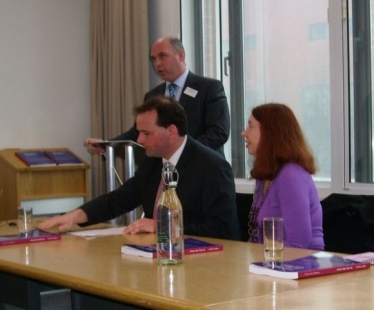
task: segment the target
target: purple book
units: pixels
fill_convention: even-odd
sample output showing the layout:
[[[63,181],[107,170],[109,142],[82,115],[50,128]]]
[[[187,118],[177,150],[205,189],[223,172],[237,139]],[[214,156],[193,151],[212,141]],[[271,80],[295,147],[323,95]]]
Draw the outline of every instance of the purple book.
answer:
[[[56,166],[56,163],[42,152],[43,151],[19,151],[15,153],[25,164],[31,167],[54,166]]]
[[[64,165],[83,165],[83,163],[79,158],[69,151],[65,150],[63,151],[44,151],[44,154],[50,158],[52,160],[59,166]]]
[[[193,238],[184,238],[184,246],[185,254],[190,254],[211,252],[222,251],[224,246],[221,244],[214,244],[204,241]],[[131,255],[150,258],[157,258],[157,250],[155,244],[147,246],[128,244],[126,244],[121,247],[121,253]]]
[[[21,233],[10,235],[4,235],[0,236],[0,246],[16,244],[27,243],[38,242],[47,241],[60,240],[62,235],[58,234],[52,233],[38,229],[34,229],[26,233]]]
[[[273,269],[271,268],[265,267],[263,262],[255,262],[250,264],[249,271],[253,273],[290,279],[298,279],[332,274],[367,269],[370,267],[370,263],[366,262],[358,262],[351,260],[325,252],[319,252],[312,255],[281,263]]]

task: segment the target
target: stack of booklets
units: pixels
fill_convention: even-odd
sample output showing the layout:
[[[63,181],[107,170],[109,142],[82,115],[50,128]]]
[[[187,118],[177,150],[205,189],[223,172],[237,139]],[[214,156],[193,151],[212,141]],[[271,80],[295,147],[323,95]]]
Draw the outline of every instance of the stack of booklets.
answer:
[[[199,240],[194,238],[184,238],[184,246],[185,254],[191,254],[212,252],[221,251],[223,250],[223,245],[219,244],[214,244],[204,241]],[[155,244],[147,246],[138,245],[130,244],[126,244],[121,247],[121,253],[131,255],[149,258],[157,258],[157,248]]]
[[[83,162],[76,156],[71,152],[67,150],[58,150],[54,151],[19,151],[15,153],[24,163],[31,167],[55,166],[57,165],[61,166],[68,165],[83,165]]]
[[[280,263],[272,269],[264,266],[264,262],[255,262],[250,264],[249,271],[253,273],[289,279],[298,279],[332,274],[367,269],[371,266],[369,262],[359,262],[348,259],[325,252],[318,252],[318,253],[293,260]]]
[[[25,233],[21,233],[10,235],[6,235],[0,236],[0,246],[25,243],[30,243],[46,241],[50,241],[59,240],[61,239],[61,235],[38,229],[35,229]]]
[[[367,262],[371,264],[372,265],[374,265],[374,252],[366,252],[362,253],[359,253],[346,256],[344,258],[360,262]]]

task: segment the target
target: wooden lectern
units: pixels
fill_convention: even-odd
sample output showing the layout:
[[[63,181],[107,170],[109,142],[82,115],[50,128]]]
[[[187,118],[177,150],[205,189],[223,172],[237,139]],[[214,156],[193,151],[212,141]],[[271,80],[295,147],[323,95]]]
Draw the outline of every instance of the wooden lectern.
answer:
[[[0,197],[0,220],[8,220],[17,218],[17,214],[16,210],[18,206],[29,205],[33,207],[33,211],[35,215],[64,213],[77,207],[89,199],[89,184],[88,171],[90,167],[87,163],[80,158],[84,165],[51,166],[47,167],[30,167],[14,154],[18,151],[32,151],[36,149],[6,149],[0,151],[0,192],[2,189],[2,194]],[[52,149],[37,149],[42,151],[49,150],[58,151],[69,150],[65,148],[54,148]]]

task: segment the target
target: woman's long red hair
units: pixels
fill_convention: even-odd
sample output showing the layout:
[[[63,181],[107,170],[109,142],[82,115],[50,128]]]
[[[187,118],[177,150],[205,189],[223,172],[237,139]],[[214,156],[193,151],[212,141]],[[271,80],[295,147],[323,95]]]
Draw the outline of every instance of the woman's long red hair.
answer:
[[[260,128],[261,136],[259,144],[257,148],[256,155],[251,172],[251,176],[256,179],[263,180],[273,180],[277,174],[286,163],[296,163],[302,167],[311,174],[315,173],[317,169],[314,157],[305,139],[299,124],[292,110],[287,105],[276,103],[269,103],[255,107],[252,111],[252,115],[260,124]]]

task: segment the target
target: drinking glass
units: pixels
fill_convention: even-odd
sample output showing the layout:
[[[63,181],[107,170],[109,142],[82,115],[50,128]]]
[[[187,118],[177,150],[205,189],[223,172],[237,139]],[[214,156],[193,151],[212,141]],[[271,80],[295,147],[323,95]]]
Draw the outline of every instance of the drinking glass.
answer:
[[[33,211],[32,207],[26,206],[24,207],[20,207],[17,209],[18,219],[18,226],[20,233],[25,233],[31,231],[33,228],[32,222],[33,220]]]
[[[263,219],[263,232],[264,252],[264,256],[265,260],[264,265],[270,268],[274,268],[281,265],[283,261],[283,218],[277,217],[267,217]]]

